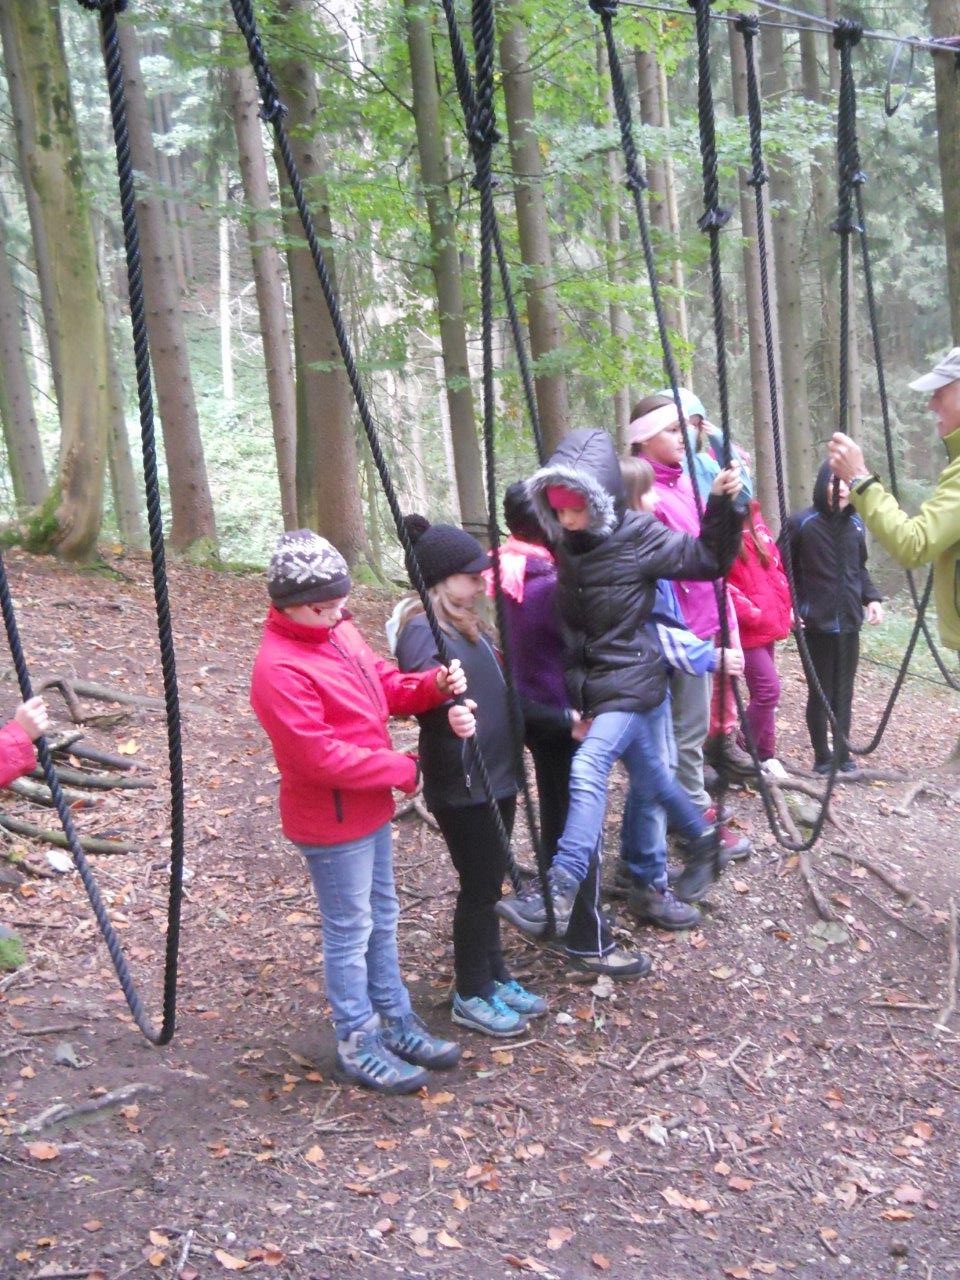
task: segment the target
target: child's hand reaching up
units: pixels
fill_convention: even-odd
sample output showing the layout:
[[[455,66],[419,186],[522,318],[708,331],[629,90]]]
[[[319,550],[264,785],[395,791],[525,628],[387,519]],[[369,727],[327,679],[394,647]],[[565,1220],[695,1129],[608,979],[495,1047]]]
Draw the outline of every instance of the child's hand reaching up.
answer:
[[[719,472],[712,483],[710,492],[715,495],[726,495],[733,500],[738,496],[742,488],[741,464],[735,459],[730,465]]]
[[[50,719],[44,699],[40,696],[35,696],[19,706],[14,715],[14,720],[27,734],[31,740],[35,741],[50,730]]]

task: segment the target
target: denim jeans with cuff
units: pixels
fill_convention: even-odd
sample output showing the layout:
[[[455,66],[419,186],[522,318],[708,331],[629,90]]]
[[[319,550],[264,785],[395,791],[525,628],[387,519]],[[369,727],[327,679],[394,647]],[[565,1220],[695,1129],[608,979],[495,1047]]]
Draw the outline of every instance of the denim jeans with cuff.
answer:
[[[411,1010],[410,998],[401,976],[397,945],[398,901],[394,887],[391,826],[389,822],[367,836],[333,845],[299,845],[311,876],[322,920],[325,985],[338,1041],[345,1041],[351,1033],[366,1026],[376,1012],[386,1017],[403,1016]]]

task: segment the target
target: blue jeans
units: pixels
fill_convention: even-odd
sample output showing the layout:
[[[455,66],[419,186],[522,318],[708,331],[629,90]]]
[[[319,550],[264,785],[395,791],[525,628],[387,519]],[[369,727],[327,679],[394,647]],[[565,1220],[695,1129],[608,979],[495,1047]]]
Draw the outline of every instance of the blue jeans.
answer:
[[[624,809],[621,831],[620,857],[629,864],[630,871],[642,885],[664,889],[667,884],[666,840],[667,822],[665,811],[660,805],[647,804],[631,785]],[[676,748],[669,696],[653,714],[651,724],[656,738],[661,760],[673,775],[676,765]]]
[[[574,757],[571,767],[569,812],[553,865],[580,882],[586,877],[591,858],[600,847],[608,781],[614,764],[619,759],[623,760],[637,803],[661,805],[681,835],[690,839],[698,838],[707,828],[701,813],[674,779],[661,757],[659,728],[664,710],[669,713],[668,704],[664,703],[645,712],[604,712],[594,718],[587,736]]]
[[[305,858],[317,898],[322,921],[325,985],[338,1040],[342,1041],[368,1023],[375,1012],[388,1017],[408,1014],[411,1002],[400,972],[397,944],[398,902],[394,886],[391,827],[389,821],[368,836],[334,845],[298,846]]]

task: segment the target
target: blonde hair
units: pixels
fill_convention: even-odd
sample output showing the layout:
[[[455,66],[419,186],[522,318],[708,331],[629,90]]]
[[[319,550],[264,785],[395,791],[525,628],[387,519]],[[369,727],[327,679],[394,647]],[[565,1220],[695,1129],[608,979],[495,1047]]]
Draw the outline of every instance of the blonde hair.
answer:
[[[654,474],[652,466],[645,458],[636,455],[620,459],[620,467],[625,493],[625,502],[628,509],[640,510],[640,499],[650,491],[654,484]]]
[[[450,590],[446,578],[428,589],[428,595],[441,628],[449,632],[457,632],[473,643],[477,642],[482,634],[493,641],[496,633],[477,610],[475,605],[467,605],[456,599]],[[412,618],[424,612],[422,604],[417,596],[410,596],[399,620],[398,636]]]

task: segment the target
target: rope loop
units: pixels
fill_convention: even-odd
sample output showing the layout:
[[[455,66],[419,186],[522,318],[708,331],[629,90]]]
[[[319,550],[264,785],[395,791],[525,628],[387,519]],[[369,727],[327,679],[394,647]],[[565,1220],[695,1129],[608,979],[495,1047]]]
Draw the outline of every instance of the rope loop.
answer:
[[[863,33],[863,26],[852,19],[842,18],[835,23],[833,31],[833,40],[834,48],[840,51],[852,49],[861,40]],[[689,0],[693,4],[694,0]]]
[[[619,0],[588,0],[589,6],[594,13],[601,17],[613,18],[617,12]]]
[[[897,43],[889,63],[884,91],[884,113],[890,119],[903,104],[911,90],[915,64],[916,41],[920,37],[905,37]],[[899,95],[893,100],[893,80],[898,68],[900,59],[905,47],[909,49],[909,60]]]
[[[754,40],[759,34],[759,19],[757,15],[753,14],[740,14],[734,21],[735,28],[744,37],[745,41]]]

